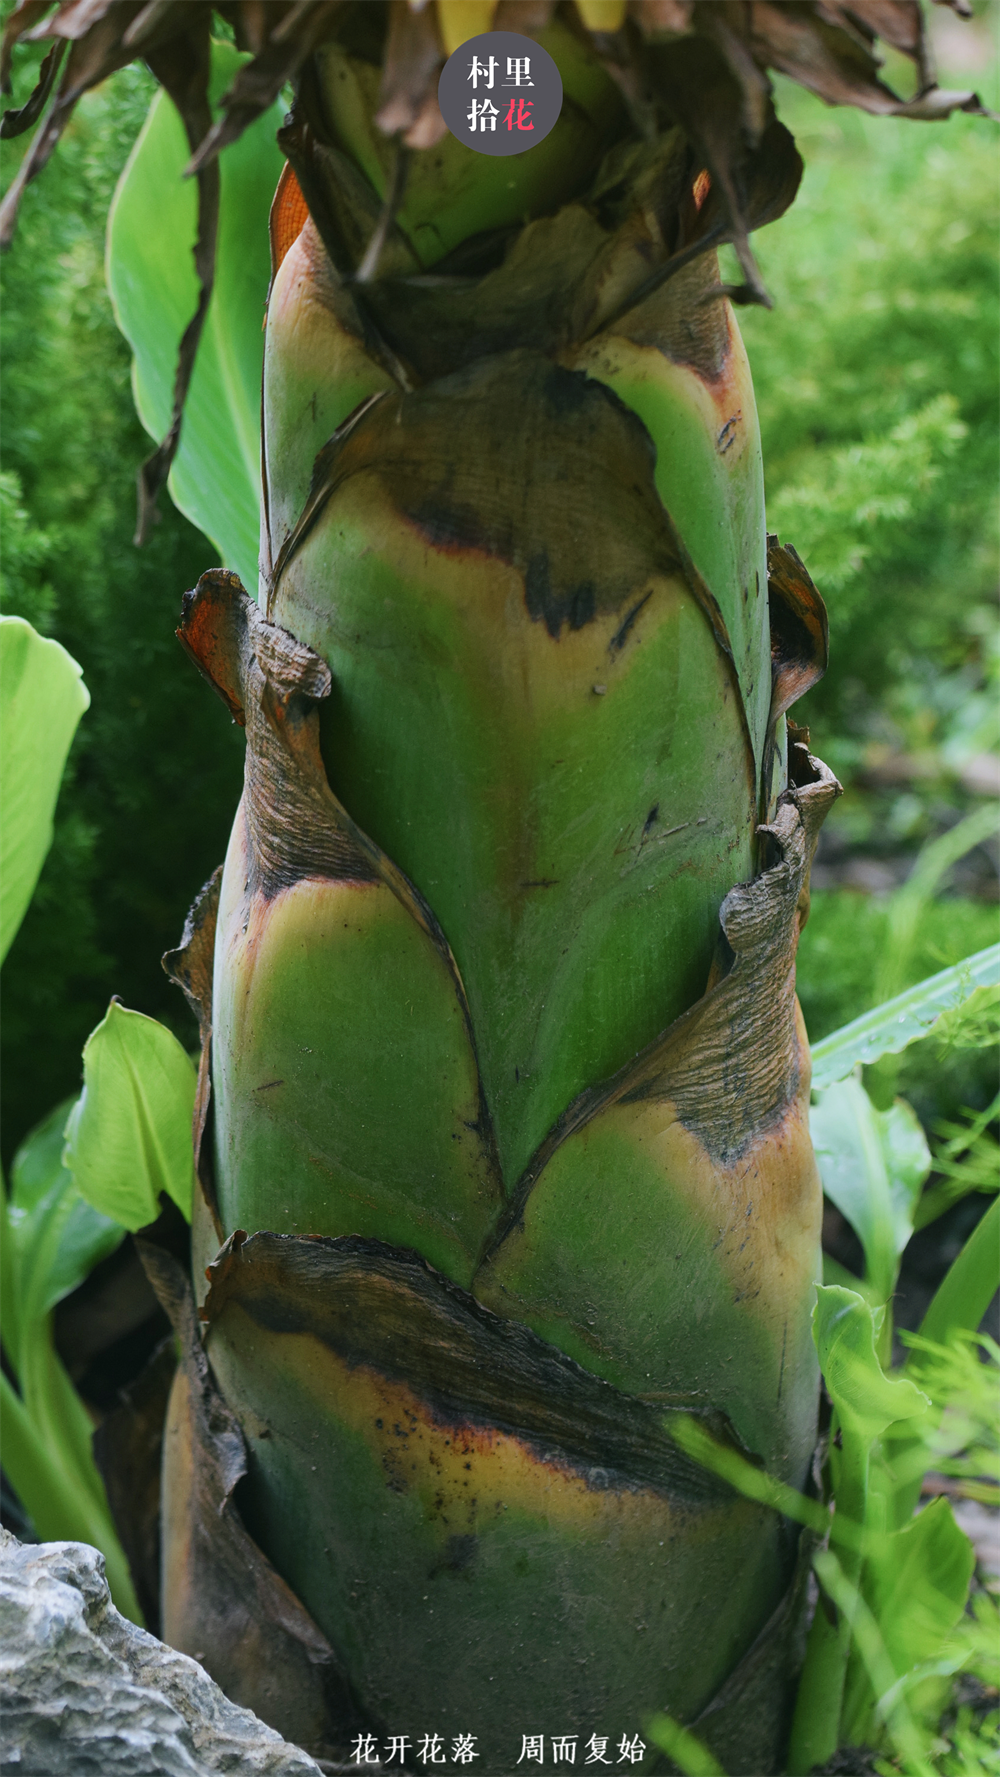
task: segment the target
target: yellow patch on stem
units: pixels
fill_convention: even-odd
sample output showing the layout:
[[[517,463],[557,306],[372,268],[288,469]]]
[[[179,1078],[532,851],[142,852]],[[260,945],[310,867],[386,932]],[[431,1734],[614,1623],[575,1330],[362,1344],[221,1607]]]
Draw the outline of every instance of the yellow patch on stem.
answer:
[[[496,7],[496,0],[437,0],[437,12],[440,31],[446,52],[449,56],[467,40],[490,30]]]
[[[620,28],[624,21],[626,12],[626,0],[577,0],[577,9],[584,24],[589,30],[603,32],[615,31]]]

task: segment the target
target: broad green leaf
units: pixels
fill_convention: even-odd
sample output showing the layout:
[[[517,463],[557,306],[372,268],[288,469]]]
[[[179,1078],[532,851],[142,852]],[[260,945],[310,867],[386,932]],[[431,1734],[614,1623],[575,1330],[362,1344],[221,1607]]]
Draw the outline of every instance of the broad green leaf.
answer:
[[[1000,943],[989,947],[919,983],[824,1038],[812,1048],[812,1083],[814,1091],[821,1091],[852,1073],[857,1064],[871,1064],[884,1054],[897,1054],[914,1042],[928,1035],[943,1016],[962,1004],[978,988],[996,986],[1000,980]]]
[[[251,589],[257,582],[260,482],[260,410],[264,311],[270,276],[268,213],[284,160],[274,138],[285,112],[277,102],[220,155],[221,193],[215,285],[199,347],[169,486],[175,505],[217,544],[224,561]],[[117,320],[134,352],[133,383],[137,411],[146,429],[159,443],[170,425],[178,344],[198,302],[192,251],[196,236],[196,183],[182,176],[190,154],[181,122],[170,100],[161,92],[155,99],[119,182],[108,225],[107,277]],[[212,98],[216,102],[247,58],[225,43],[215,43],[212,52]]]
[[[864,1589],[897,1672],[901,1674],[921,1662],[938,1657],[945,1639],[962,1616],[975,1563],[974,1547],[955,1521],[951,1504],[944,1496],[932,1501],[905,1528],[878,1540],[868,1554]]]
[[[167,1193],[190,1220],[193,1179],[192,1119],[196,1081],[195,1066],[175,1037],[161,1024],[112,1000],[105,1018],[88,1039],[84,1049],[84,1089],[66,1124],[63,1158],[86,1201],[133,1231],[153,1221],[160,1212],[159,1195]]]
[[[14,1156],[11,1171],[10,1197],[12,1205],[22,1212],[30,1213],[42,1202],[62,1174],[65,1187],[73,1182],[62,1166],[63,1129],[68,1115],[76,1100],[71,1098],[60,1103],[30,1132]]]
[[[0,1179],[0,1342],[13,1363],[15,1359],[19,1330],[16,1297],[16,1285],[17,1271],[11,1232],[8,1197],[2,1179]]]
[[[120,1244],[126,1230],[85,1202],[61,1160],[62,1134],[69,1102],[59,1105],[29,1136],[14,1158],[10,1196],[4,1195],[0,1225],[3,1248],[3,1341],[20,1393],[3,1376],[0,1407],[4,1465],[41,1537],[90,1541],[103,1551],[115,1603],[135,1621],[142,1622],[127,1563],[115,1531],[92,1453],[92,1422],[54,1348],[52,1309]]]
[[[926,1663],[939,1659],[964,1610],[975,1562],[974,1547],[956,1523],[949,1500],[938,1498],[902,1529],[870,1539],[861,1589],[875,1620],[897,1679]],[[848,1676],[844,1708],[844,1738],[855,1745],[871,1738],[876,1701],[862,1660],[854,1660]]]
[[[6,955],[29,904],[53,834],[53,815],[67,754],[79,720],[90,701],[79,666],[57,641],[43,638],[22,617],[0,616],[0,931],[0,963]]]
[[[813,1320],[813,1332],[823,1377],[846,1438],[849,1434],[868,1446],[897,1420],[913,1418],[927,1411],[928,1398],[908,1380],[886,1378],[876,1353],[877,1316],[859,1294],[840,1286],[819,1286]]]
[[[51,1112],[26,1139],[13,1160],[7,1232],[13,1255],[13,1288],[20,1328],[46,1316],[56,1304],[80,1285],[99,1262],[116,1249],[124,1237],[125,1228],[84,1201],[62,1161],[63,1129],[73,1101],[68,1100]]]
[[[22,1398],[36,1429],[42,1436],[54,1460],[75,1477],[79,1486],[89,1494],[92,1505],[100,1511],[106,1511],[106,1496],[93,1457],[93,1423],[56,1350],[52,1317],[47,1315],[23,1330],[17,1377]]]
[[[115,1531],[93,1458],[89,1456],[89,1472],[83,1474],[78,1466],[67,1463],[65,1455],[39,1427],[6,1376],[0,1372],[0,1439],[4,1455],[4,1467],[42,1540],[77,1540],[97,1546],[105,1556],[107,1577],[113,1600],[124,1615],[143,1627],[143,1618],[135,1595],[129,1565]],[[96,1498],[91,1480],[101,1492]],[[85,1411],[76,1396],[80,1414]]]
[[[878,1112],[858,1079],[852,1077],[827,1088],[811,1111],[810,1128],[825,1193],[847,1219],[861,1240],[866,1260],[866,1280],[878,1302],[886,1301],[895,1287],[898,1259],[910,1238],[920,1192],[931,1167],[931,1156],[919,1121],[909,1105],[900,1099],[885,1112]]]

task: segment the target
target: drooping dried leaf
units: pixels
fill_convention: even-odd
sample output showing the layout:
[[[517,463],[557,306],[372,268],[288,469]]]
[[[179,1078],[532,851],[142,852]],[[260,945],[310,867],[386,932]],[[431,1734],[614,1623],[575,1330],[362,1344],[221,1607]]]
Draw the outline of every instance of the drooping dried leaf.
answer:
[[[20,0],[19,4],[13,9],[5,23],[0,51],[0,89],[6,96],[11,90],[11,72],[12,52],[15,45],[22,37],[26,37],[36,20],[41,19],[50,8],[51,0]]]
[[[767,560],[772,667],[772,691],[771,720],[772,724],[824,675],[828,662],[829,628],[826,606],[794,548],[782,546],[774,534],[768,536]]]
[[[736,82],[738,121],[753,143],[766,125],[768,68],[776,68],[833,102],[913,116],[945,115],[953,109],[981,110],[974,93],[941,93],[935,88],[919,0],[753,0],[749,6],[726,0],[695,7],[688,0],[632,0],[627,9],[578,5],[578,14],[613,73],[646,102],[674,104],[678,73],[666,72],[664,87],[647,62],[652,48],[666,52],[657,62],[661,71],[678,55],[697,83],[685,96],[685,108],[716,141],[729,121],[721,108],[732,96],[719,70]],[[11,51],[18,41],[51,38],[72,41],[83,53],[64,77],[55,106],[62,108],[135,55],[171,38],[196,59],[208,9],[195,0],[156,0],[145,6],[126,0],[64,0],[47,20],[45,0],[23,0],[8,19],[0,61],[0,78],[8,90]],[[201,166],[266,110],[286,82],[295,81],[318,45],[336,38],[344,19],[340,0],[229,0],[217,9],[233,27],[238,45],[252,56],[222,100],[223,119],[208,123],[196,148],[191,169]],[[382,0],[389,14],[379,123],[389,133],[402,133],[411,146],[430,146],[430,136],[441,131],[436,99],[437,80],[455,25],[454,0],[445,14],[429,5],[417,10],[403,0]],[[919,90],[913,99],[902,99],[879,80],[875,43],[878,37],[910,57],[918,68]],[[538,34],[552,16],[551,0],[503,0],[492,8],[492,28]],[[725,175],[737,186],[741,160],[734,143]],[[707,60],[683,47],[693,39],[712,48]],[[963,0],[943,0],[964,16]]]
[[[65,49],[64,42],[57,42],[45,56],[40,68],[38,82],[26,102],[20,108],[7,110],[0,119],[0,138],[9,139],[21,134],[38,120],[49,98]]]
[[[440,138],[446,129],[436,101],[437,77],[443,64],[444,52],[433,11],[429,7],[418,13],[404,0],[391,0],[379,109],[375,120],[386,134],[401,134],[409,146],[432,146],[426,139],[431,101],[436,115],[431,126]],[[411,140],[412,133],[421,130],[421,140]]]
[[[281,6],[276,0],[272,0],[268,11],[276,18],[269,36],[252,60],[242,68],[221,102],[224,117],[210,128],[194,153],[189,170],[196,173],[268,108],[288,81],[294,80],[306,58],[316,46],[330,34],[341,0],[314,0],[308,5]],[[245,2],[242,7],[221,8],[222,12],[249,11]]]

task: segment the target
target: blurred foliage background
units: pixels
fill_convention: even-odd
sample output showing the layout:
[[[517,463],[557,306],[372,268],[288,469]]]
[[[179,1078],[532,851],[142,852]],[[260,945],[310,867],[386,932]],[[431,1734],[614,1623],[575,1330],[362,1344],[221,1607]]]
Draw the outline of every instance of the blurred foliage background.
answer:
[[[808,169],[797,205],[755,241],[775,308],[741,313],[761,411],[770,527],[799,550],[830,605],[831,672],[795,713],[846,786],[824,834],[800,962],[800,993],[815,1038],[870,1005],[906,879],[919,852],[1000,788],[996,683],[998,297],[996,135],[988,122],[960,115],[939,126],[840,112],[780,82],[779,110],[798,138]],[[51,1105],[79,1088],[81,1046],[114,993],[194,1043],[194,1025],[158,967],[161,952],[177,942],[188,902],[222,856],[241,783],[242,738],[173,639],[181,594],[215,558],[212,547],[162,497],[162,521],[144,552],[132,548],[135,470],[149,447],[131,404],[128,349],[117,331],[102,277],[104,223],[113,188],[152,95],[152,80],[130,68],[82,103],[58,153],[24,200],[17,239],[2,268],[2,605],[60,640],[82,664],[93,704],[78,733],[39,892],[5,967],[1,1068],[4,1160]],[[986,840],[944,875],[901,962],[901,987],[996,939],[996,845]],[[911,1093],[926,1119],[988,1102],[995,1090],[989,1050],[950,1056],[921,1045],[887,1085]],[[933,7],[943,84],[975,84],[988,104],[998,97],[991,28],[981,17],[967,27]],[[23,144],[4,144],[9,179]]]
[[[191,1047],[195,1031],[180,997],[161,971],[159,957],[177,938],[192,895],[221,859],[242,781],[242,735],[187,660],[173,636],[182,594],[217,557],[211,547],[162,496],[162,520],[145,550],[133,548],[136,470],[150,446],[132,405],[129,350],[116,326],[103,278],[104,227],[114,187],[156,87],[143,70],[128,68],[85,100],[44,176],[29,189],[13,248],[2,263],[0,348],[3,442],[0,521],[3,527],[2,606],[59,639],[82,665],[93,703],[74,745],[57,815],[55,839],[33,904],[4,967],[0,1078],[3,1095],[3,1154],[6,1164],[26,1131],[58,1100],[79,1089],[81,1046],[116,992],[128,1004],[168,1023]],[[15,164],[24,139],[9,144]],[[31,78],[21,70],[18,93]]]

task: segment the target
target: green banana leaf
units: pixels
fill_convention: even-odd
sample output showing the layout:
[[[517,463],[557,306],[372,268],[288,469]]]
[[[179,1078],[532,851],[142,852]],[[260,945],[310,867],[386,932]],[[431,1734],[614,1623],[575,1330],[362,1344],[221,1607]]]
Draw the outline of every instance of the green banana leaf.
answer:
[[[84,1201],[62,1162],[63,1126],[74,1101],[67,1100],[52,1111],[21,1146],[13,1162],[6,1234],[16,1255],[12,1286],[3,1303],[3,1346],[17,1366],[20,1327],[43,1317],[84,1281],[96,1264],[116,1250],[126,1229]]]
[[[238,571],[248,586],[256,584],[260,493],[260,397],[264,316],[270,273],[266,218],[284,160],[274,138],[285,110],[276,102],[221,157],[221,191],[215,284],[189,390],[179,446],[168,484],[175,505],[217,544],[224,562]],[[180,117],[163,91],[155,99],[119,182],[108,224],[107,279],[118,323],[134,351],[133,377],[136,406],[145,427],[158,442],[169,427],[178,344],[198,301],[192,252],[197,230],[196,187],[182,176],[190,155]],[[247,59],[226,43],[213,44],[212,97],[215,102]]]
[[[14,1159],[10,1197],[0,1192],[0,1244],[3,1260],[2,1332],[4,1349],[19,1384],[19,1394],[5,1373],[0,1390],[0,1422],[4,1467],[41,1537],[82,1540],[102,1549],[113,1597],[120,1610],[138,1623],[142,1620],[125,1555],[118,1540],[91,1448],[92,1423],[54,1347],[52,1308],[81,1283],[99,1261],[115,1251],[126,1230],[84,1202],[60,1158],[67,1105],[57,1106],[28,1138]]]
[[[865,1250],[866,1280],[877,1303],[886,1301],[894,1288],[899,1258],[912,1234],[921,1189],[931,1167],[931,1155],[920,1123],[910,1106],[900,1099],[885,1112],[877,1111],[859,1080],[850,1078],[828,1087],[810,1113],[810,1129],[825,1194],[851,1223]]]
[[[878,1315],[858,1294],[834,1285],[818,1288],[814,1324],[814,1334],[821,1370],[842,1429],[845,1447],[849,1437],[868,1446],[892,1423],[924,1414],[928,1398],[908,1380],[885,1376],[877,1354]]]
[[[176,1038],[165,1026],[112,1000],[105,1018],[92,1033],[83,1049],[84,1088],[66,1123],[64,1161],[85,1201],[133,1231],[152,1222],[159,1215],[161,1192],[170,1197],[190,1221],[194,1166],[191,1128],[196,1085],[196,1068]]]
[[[68,750],[81,715],[89,707],[89,694],[82,680],[82,670],[57,641],[41,637],[22,617],[0,616],[0,798],[3,807],[0,829],[0,963],[6,955],[30,901],[53,835],[53,815]]]

